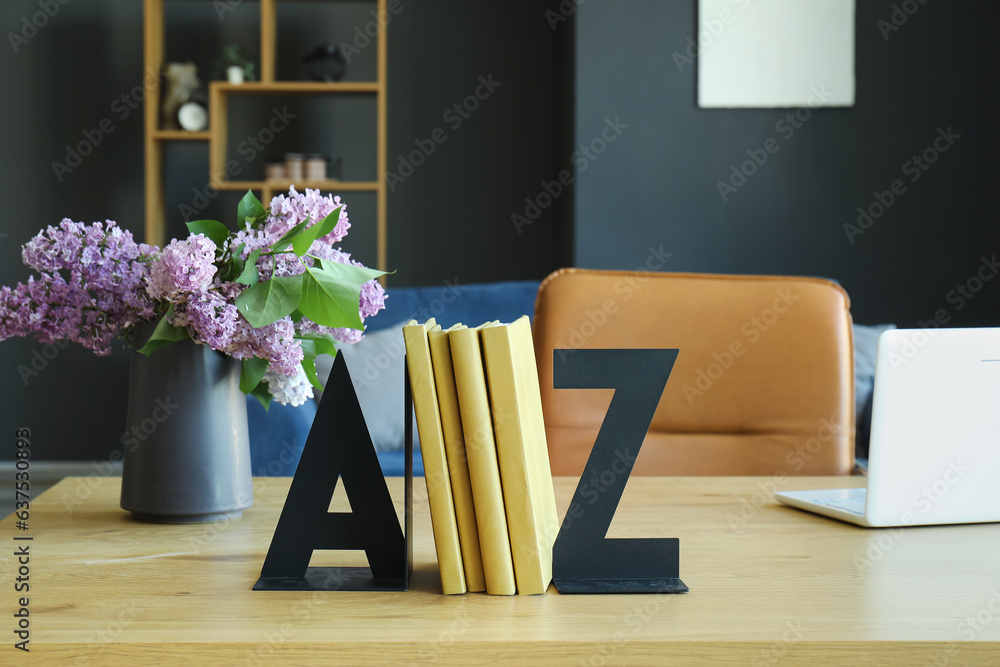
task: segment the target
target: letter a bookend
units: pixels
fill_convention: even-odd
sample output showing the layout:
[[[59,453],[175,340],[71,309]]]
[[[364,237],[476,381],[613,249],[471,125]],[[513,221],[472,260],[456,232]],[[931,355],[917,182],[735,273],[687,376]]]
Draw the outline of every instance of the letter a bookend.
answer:
[[[412,412],[408,378],[404,377],[406,406],[405,415],[405,534],[401,529],[342,351],[336,358],[282,510],[259,578],[252,590],[407,591],[412,565]],[[370,567],[308,567],[314,550],[364,550]],[[330,512],[329,507],[339,478],[343,481],[353,512]]]
[[[679,538],[625,538],[607,539],[606,535],[678,354],[677,349],[592,349],[588,350],[554,350],[553,388],[613,388],[615,392],[570,506],[582,510],[564,521],[553,547],[553,580],[560,593],[683,593],[690,589],[679,579]],[[597,478],[604,482],[609,475],[614,477],[595,501],[582,494],[586,480]]]

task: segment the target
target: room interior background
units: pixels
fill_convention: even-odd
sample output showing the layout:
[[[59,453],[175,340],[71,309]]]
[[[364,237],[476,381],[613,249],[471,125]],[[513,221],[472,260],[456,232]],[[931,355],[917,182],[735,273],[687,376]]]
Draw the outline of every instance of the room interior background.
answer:
[[[1000,46],[1000,6],[987,0],[940,2],[865,0],[856,7],[856,105],[850,108],[701,110],[696,103],[697,0],[482,0],[477,2],[401,0],[389,24],[389,171],[403,175],[400,163],[439,128],[448,138],[390,190],[388,199],[390,287],[540,278],[560,266],[677,271],[818,275],[837,279],[850,293],[856,323],[919,326],[937,317],[950,327],[1000,324],[999,229],[996,213]],[[138,0],[8,0],[0,5],[0,128],[0,191],[5,205],[0,230],[0,285],[27,279],[19,247],[39,229],[67,217],[87,222],[112,218],[141,236],[143,226],[142,3]],[[103,360],[73,346],[55,351],[31,340],[12,339],[0,345],[0,434],[30,426],[38,459],[105,460],[120,444],[127,390],[127,352]],[[241,43],[251,57],[258,52],[257,3],[240,0],[168,3],[167,59],[196,61],[205,82],[222,44]],[[296,78],[298,58],[322,42],[354,44],[374,5],[366,2],[287,2],[279,15],[279,77]],[[245,165],[260,170],[265,157],[321,140],[343,158],[345,179],[370,168],[369,136],[351,130],[367,121],[364,110],[304,104],[289,109],[301,118]],[[182,203],[231,224],[238,194],[207,195],[207,147],[180,143],[171,147],[167,195],[170,236],[183,233]],[[374,263],[374,197],[345,192],[353,225],[347,247],[366,263]],[[238,109],[231,137],[255,131],[278,100],[263,99]],[[67,148],[88,139],[106,118],[113,126],[68,173]],[[362,48],[348,65],[348,79],[371,78],[375,47]],[[497,83],[472,112],[448,113],[480,87],[480,77]]]

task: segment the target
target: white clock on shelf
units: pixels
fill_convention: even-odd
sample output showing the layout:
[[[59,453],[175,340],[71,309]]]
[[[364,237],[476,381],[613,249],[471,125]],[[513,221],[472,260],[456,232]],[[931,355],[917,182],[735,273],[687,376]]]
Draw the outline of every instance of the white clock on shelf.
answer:
[[[196,101],[189,101],[181,106],[178,110],[178,120],[179,124],[184,130],[193,132],[204,131],[208,126],[208,110],[204,105]]]

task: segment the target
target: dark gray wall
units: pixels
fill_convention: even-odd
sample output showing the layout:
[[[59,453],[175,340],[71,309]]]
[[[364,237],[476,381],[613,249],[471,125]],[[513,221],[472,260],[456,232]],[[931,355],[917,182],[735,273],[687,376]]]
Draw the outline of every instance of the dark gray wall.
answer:
[[[448,1],[402,0],[403,9],[389,24],[389,167],[396,172],[398,157],[440,127],[448,138],[389,197],[389,259],[392,285],[434,284],[457,278],[462,283],[543,276],[559,264],[554,208],[518,234],[510,218],[521,200],[553,171],[557,36],[542,16],[547,3],[531,0]],[[6,0],[0,4],[0,159],[0,197],[4,203],[0,235],[0,284],[12,285],[28,276],[20,260],[20,246],[43,227],[67,217],[84,221],[114,219],[141,237],[143,222],[142,106],[126,113],[118,98],[142,92],[142,3],[137,0],[72,0],[25,32],[28,42],[13,48],[7,33],[18,34],[40,9],[37,0]],[[35,435],[34,457],[41,459],[103,459],[117,446],[125,416],[128,355],[121,350],[104,360],[76,347],[48,348],[30,340],[13,339],[0,344],[0,438],[9,433],[11,448],[0,445],[0,459],[12,457],[14,428],[28,425]],[[325,151],[345,156],[345,178],[370,178],[374,168],[366,149],[374,128],[363,100],[343,106],[327,101],[303,106],[300,119],[268,149],[309,151],[314,140]],[[207,75],[218,44],[238,42],[257,54],[257,3],[240,3],[220,21],[211,2],[168,2],[168,58],[194,60]],[[299,78],[298,57],[321,41],[353,42],[356,27],[369,22],[373,2],[283,3],[280,8],[279,77]],[[171,235],[184,234],[180,205],[194,202],[194,191],[206,186],[207,145],[179,142],[169,147],[167,188]],[[353,225],[346,248],[364,261],[374,263],[374,195],[346,193]],[[78,167],[58,181],[50,163],[65,160],[65,145],[77,143],[106,117],[115,127]],[[480,75],[502,84],[457,128],[446,111],[476,91]],[[230,144],[267,121],[270,99],[237,112]],[[202,215],[230,221],[239,195],[226,192],[211,200]],[[374,45],[354,56],[347,78],[366,79],[374,77]],[[31,370],[33,360],[38,370],[23,381],[18,366]],[[262,173],[261,156],[244,167]]]
[[[893,322],[911,327],[943,310],[949,325],[997,325],[1000,308],[1000,280],[992,280],[969,300],[953,289],[959,284],[975,288],[982,260],[1000,252],[1000,227],[996,223],[997,157],[1000,98],[996,93],[1000,63],[1000,5],[983,0],[925,3],[885,40],[878,21],[890,20],[895,3],[887,0],[857,2],[857,99],[854,108],[818,109],[798,128],[778,124],[790,109],[700,110],[696,101],[696,63],[677,68],[673,53],[683,54],[696,30],[696,0],[588,0],[576,13],[576,144],[587,144],[601,133],[605,117],[618,118],[630,127],[579,175],[576,192],[576,264],[598,268],[633,268],[643,265],[653,245],[673,254],[662,270],[820,275],[838,279],[850,293],[857,323]],[[724,202],[716,185],[772,137],[780,148]],[[851,244],[843,224],[856,224],[859,206],[867,207],[898,178],[906,191]],[[932,145],[941,127],[961,135],[916,182],[903,169],[906,162]]]

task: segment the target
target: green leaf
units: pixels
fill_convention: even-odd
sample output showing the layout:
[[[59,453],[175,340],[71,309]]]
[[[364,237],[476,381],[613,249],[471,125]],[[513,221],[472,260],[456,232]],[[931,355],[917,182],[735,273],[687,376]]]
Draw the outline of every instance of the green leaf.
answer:
[[[299,347],[301,348],[305,359],[315,359],[317,356],[315,341],[307,339],[297,338]]]
[[[200,220],[185,223],[191,234],[203,234],[214,242],[217,248],[221,251],[230,233],[227,227],[220,222],[213,220]]]
[[[257,399],[260,404],[264,407],[265,411],[269,411],[269,407],[274,397],[270,394],[268,386],[264,383],[261,383],[249,394]]]
[[[302,360],[301,365],[306,376],[315,389],[322,391],[324,388],[318,377],[314,361],[311,359],[306,358]]]
[[[242,360],[242,365],[240,383],[240,389],[244,394],[249,394],[260,385],[268,367],[268,360],[255,357],[253,358],[246,358]]]
[[[296,255],[300,257],[306,254],[314,241],[327,235],[333,231],[339,221],[340,213],[343,207],[338,207],[321,221],[306,230],[292,242],[292,248]]]
[[[360,283],[340,280],[330,274],[318,269],[308,267],[303,277],[301,299],[298,308],[306,317],[323,326],[363,329],[359,311],[360,297]]]
[[[246,243],[241,243],[238,247],[232,254],[229,262],[224,271],[220,271],[220,278],[224,281],[229,281],[237,277],[241,276],[245,268],[245,262],[241,256]]]
[[[338,206],[322,221],[317,225],[319,228],[316,237],[318,239],[322,238],[332,232],[337,226],[343,206]]]
[[[253,194],[252,190],[248,190],[239,203],[237,215],[240,229],[244,229],[246,221],[254,223],[265,214],[264,208],[260,201]]]
[[[303,275],[278,277],[257,284],[244,291],[236,300],[237,309],[253,327],[258,328],[268,325],[290,314],[299,306],[303,285]]]
[[[138,351],[142,354],[149,356],[155,351],[173,343],[182,340],[189,339],[190,337],[185,327],[176,327],[168,322],[168,318],[173,312],[173,307],[172,305],[165,316],[160,320],[146,344]]]
[[[325,261],[315,257],[309,256],[314,258],[316,266],[313,269],[320,271],[338,281],[355,283],[359,286],[381,276],[386,274],[386,272],[355,265],[342,263],[329,260]]]
[[[299,223],[293,227],[287,232],[275,243],[271,247],[273,252],[279,252],[283,250],[298,236],[305,230],[308,223],[308,219]]]
[[[246,261],[243,269],[239,276],[236,278],[235,282],[247,285],[252,287],[258,284],[259,277],[256,264],[262,250],[258,249],[251,252]]]
[[[320,335],[316,334],[307,334],[300,337],[301,339],[310,341],[313,345],[316,356],[323,354],[328,354],[335,358],[337,353],[336,340],[329,334]]]

